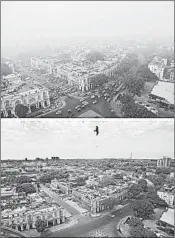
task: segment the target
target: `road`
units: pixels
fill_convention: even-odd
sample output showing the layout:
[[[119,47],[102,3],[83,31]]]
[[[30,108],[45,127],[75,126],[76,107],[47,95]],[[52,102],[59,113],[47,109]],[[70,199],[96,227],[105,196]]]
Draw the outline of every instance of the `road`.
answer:
[[[61,109],[62,113],[62,115],[56,115],[56,110],[53,111],[53,110],[43,115],[39,116],[39,117],[50,118],[63,118],[78,117],[83,113],[84,113],[89,110],[92,110],[101,115],[102,117],[107,118],[114,118],[119,117],[119,116],[112,113],[110,107],[110,102],[105,101],[104,97],[98,98],[94,98],[97,100],[97,104],[93,104],[94,99],[93,98],[92,100],[90,96],[85,98],[85,100],[89,102],[89,106],[86,107],[79,112],[74,108],[78,105],[82,105],[82,104],[78,98],[71,98],[66,97],[65,101],[66,103],[65,107]],[[53,83],[47,82],[48,75],[40,75],[37,73],[33,71],[31,71],[30,67],[22,67],[21,69],[22,73],[30,76],[36,80],[38,82],[46,86],[47,88],[47,84],[50,85]],[[114,92],[116,91],[116,88],[112,87],[106,88],[106,93],[110,94],[111,101],[114,96]],[[98,90],[102,96],[102,91],[104,90],[104,86],[98,89]],[[69,108],[73,112],[69,113],[68,112]],[[55,86],[55,84],[52,85]]]
[[[132,215],[132,211],[129,204],[126,206],[118,210],[111,213],[112,214],[116,215],[114,216],[116,217],[112,218],[107,215],[104,216],[99,218],[86,219],[82,219],[78,221],[78,225],[77,223],[74,227],[68,228],[64,230],[58,231],[51,234],[50,237],[79,237],[88,233],[94,230],[103,229],[103,227],[107,226],[107,225],[112,229],[115,234],[116,230],[116,226],[120,219],[128,215]],[[122,216],[120,216],[120,211],[122,211]]]
[[[73,215],[80,215],[80,212],[73,207],[69,205],[69,204],[62,200],[58,194],[52,191],[50,191],[52,190],[42,185],[41,186],[41,187],[45,193],[46,193],[58,204],[64,207],[67,211]]]
[[[110,104],[104,100],[104,98],[97,99],[98,101],[98,103],[97,104],[93,104],[92,103],[92,99],[89,97],[84,100],[92,104],[90,104],[91,105],[87,106],[79,112],[75,109],[76,106],[81,104],[80,100],[76,98],[68,99],[70,98],[65,99],[66,103],[65,107],[61,109],[62,113],[62,115],[56,115],[56,112],[49,112],[43,116],[40,117],[51,118],[59,117],[61,118],[78,117],[83,113],[84,113],[89,110],[92,110],[99,114],[103,117],[105,118],[110,117],[108,118],[116,117],[118,117],[113,114],[112,115],[110,108],[109,109]],[[72,112],[70,113],[68,113],[69,108]],[[72,116],[70,115],[75,114]]]

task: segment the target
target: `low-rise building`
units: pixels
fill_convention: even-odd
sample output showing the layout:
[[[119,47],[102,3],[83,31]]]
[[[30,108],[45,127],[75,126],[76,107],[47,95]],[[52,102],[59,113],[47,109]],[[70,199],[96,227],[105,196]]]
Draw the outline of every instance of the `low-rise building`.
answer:
[[[50,100],[49,93],[48,89],[43,86],[37,84],[37,85],[33,83],[31,84],[26,83],[19,79],[17,80],[20,81],[16,83],[16,79],[13,80],[13,85],[9,86],[7,90],[1,94],[1,116],[4,117],[9,117],[16,116],[15,111],[16,105],[21,104],[27,107],[28,107],[28,111],[29,113],[35,111],[36,109],[43,108],[50,106]]]
[[[56,179],[55,179],[51,181],[51,187],[57,189],[61,190],[62,193],[69,194],[71,190],[70,191],[70,187],[69,184],[62,182],[60,182]]]
[[[167,59],[159,59],[158,57],[154,57],[154,59],[149,63],[148,67],[152,73],[153,73],[161,80],[163,80],[164,74],[164,70],[167,65]]]
[[[75,200],[76,200],[79,202],[87,209],[92,213],[96,213],[109,209],[110,206],[112,201],[115,201],[115,203],[120,202],[124,197],[126,193],[126,188],[122,188],[120,185],[120,189],[117,189],[112,191],[104,189],[99,191],[95,189],[90,189],[84,186],[84,187],[72,189],[72,194]]]
[[[162,213],[162,215],[157,223],[158,223],[159,226],[165,227],[169,228],[168,227],[173,229],[174,231],[174,209],[168,208],[167,210]]]
[[[162,199],[171,207],[175,206],[174,205],[174,190],[166,188],[162,188],[161,190],[157,192],[158,196]]]
[[[166,156],[164,156],[162,157],[164,158],[157,160],[157,167],[170,167],[171,163],[171,158]]]
[[[57,205],[49,205],[51,206],[46,206],[35,209],[26,208],[25,206],[12,210],[6,210],[2,211],[1,216],[1,225],[9,227],[15,229],[19,231],[28,230],[34,228],[35,228],[35,224],[37,219],[44,219],[47,223],[47,227],[50,225],[54,225],[62,223],[66,222],[65,221],[64,210],[60,207]]]

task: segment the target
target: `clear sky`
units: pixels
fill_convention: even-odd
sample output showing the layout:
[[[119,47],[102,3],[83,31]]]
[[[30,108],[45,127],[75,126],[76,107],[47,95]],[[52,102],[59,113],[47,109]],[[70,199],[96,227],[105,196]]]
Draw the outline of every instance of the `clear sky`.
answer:
[[[38,157],[47,158],[45,157],[58,156],[61,158],[129,158],[132,151],[133,155],[133,158],[159,158],[163,156],[169,156],[174,159],[174,121],[171,119],[160,119],[156,120],[146,119],[134,119],[98,120],[92,120],[73,119],[69,120],[63,119],[41,119],[43,120],[29,119],[25,120],[17,119],[10,120],[6,119],[1,119],[1,159],[23,159],[26,157],[32,159]],[[98,125],[100,132],[98,136],[96,136],[94,130],[96,125]]]
[[[15,45],[17,44],[21,46],[46,42],[48,38],[51,39],[53,38],[77,36],[122,36],[127,37],[131,35],[143,36],[143,35],[150,39],[156,37],[165,37],[174,36],[174,1],[93,1],[44,1],[1,1],[1,39],[2,46],[7,45]]]

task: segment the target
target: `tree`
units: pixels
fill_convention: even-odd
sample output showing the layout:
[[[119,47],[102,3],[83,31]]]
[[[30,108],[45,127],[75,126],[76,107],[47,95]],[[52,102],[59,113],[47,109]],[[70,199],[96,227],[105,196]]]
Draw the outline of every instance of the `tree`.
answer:
[[[21,177],[17,177],[16,182],[17,183],[19,184],[28,183],[32,182],[31,178],[30,178],[26,176],[19,176]]]
[[[29,183],[24,183],[20,185],[18,184],[16,188],[17,193],[21,192],[25,192],[27,194],[35,193],[36,191],[35,186],[34,188],[33,184]]]
[[[157,169],[156,167],[156,172],[154,173],[159,174],[166,174],[166,175],[170,174],[171,170],[171,168],[161,167],[163,168],[159,167]]]
[[[132,203],[132,208],[134,212],[134,215],[137,217],[145,219],[150,219],[151,217],[154,213],[154,206],[149,201],[143,200],[141,201],[136,201]]]
[[[156,190],[158,190],[162,187],[165,180],[165,178],[157,175],[149,175],[151,176],[147,176],[150,181],[154,184]]]
[[[108,82],[109,78],[109,77],[103,74],[99,74],[99,75],[94,76],[90,78],[90,80],[93,84],[97,86],[101,86],[105,83]]]
[[[147,238],[148,237],[152,238],[157,237],[155,233],[154,232],[147,229],[139,226],[140,227],[132,227],[130,230],[130,236],[133,237],[143,237]]]
[[[107,57],[105,55],[99,52],[95,51],[90,51],[92,52],[89,52],[86,56],[87,59],[94,63],[99,60],[101,61],[105,61],[103,60]]]
[[[124,95],[119,95],[120,97],[120,102],[123,104],[127,104],[131,102],[133,102],[133,97],[129,94],[122,94]]]
[[[153,208],[157,208],[161,206],[166,207],[169,205],[162,199],[158,196],[155,190],[154,191],[148,192],[146,198],[147,196],[147,200],[155,207]]]
[[[46,230],[47,222],[45,220],[37,219],[35,223],[36,229],[39,233],[41,233],[45,231]]]
[[[125,117],[134,118],[153,118],[158,117],[155,114],[150,111],[149,111],[144,107],[140,105],[134,103],[136,102],[133,101],[131,101],[127,104],[123,104],[121,110],[123,114]]]
[[[140,218],[134,217],[133,217],[128,221],[128,225],[132,227],[144,227],[143,223],[141,222]]]
[[[144,87],[144,83],[145,83],[143,79],[144,78],[135,78],[130,75],[129,74],[125,80],[125,86],[128,90],[129,92],[133,94],[133,96],[137,95],[140,96],[142,91],[143,91]]]
[[[141,187],[143,191],[146,191],[147,187],[147,181],[144,179],[139,179],[138,182],[139,186]]]
[[[28,107],[21,104],[18,104],[15,108],[15,114],[20,118],[24,118],[26,115],[28,111]]]
[[[154,82],[158,80],[158,78],[155,74],[150,71],[150,69],[149,69],[147,64],[143,64],[145,65],[141,65],[138,69],[137,74],[137,76],[142,78],[146,81],[150,81]]]
[[[126,195],[127,200],[128,199],[132,199],[139,195],[140,195],[141,191],[142,193],[142,188],[138,185],[135,184],[131,185],[130,189],[129,187],[127,194]]]

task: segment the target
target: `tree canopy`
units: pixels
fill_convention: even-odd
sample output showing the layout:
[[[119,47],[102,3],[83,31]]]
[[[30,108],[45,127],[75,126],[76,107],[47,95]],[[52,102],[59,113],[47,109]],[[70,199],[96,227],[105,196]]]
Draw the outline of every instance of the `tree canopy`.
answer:
[[[21,104],[17,104],[19,105],[16,105],[15,110],[16,115],[20,118],[24,118],[26,115],[28,111],[28,107]]]
[[[125,117],[134,118],[155,118],[156,116],[155,114],[150,111],[149,111],[144,107],[140,105],[136,104],[135,103],[131,96],[127,95],[128,94],[123,94],[122,98],[121,96],[120,99],[121,103],[122,101],[122,106],[121,110],[123,114]]]
[[[35,186],[34,188],[33,184],[29,183],[24,183],[22,184],[18,184],[16,188],[17,193],[21,192],[25,192],[26,194],[35,193],[36,191]]]
[[[16,183],[23,184],[24,183],[28,183],[32,182],[31,178],[30,178],[26,176],[21,176],[16,178]]]
[[[92,51],[90,52],[86,55],[86,57],[87,59],[94,63],[99,60],[101,61],[105,61],[103,60],[107,57],[105,55],[100,52],[96,51]]]
[[[167,207],[168,206],[166,202],[158,196],[155,190],[153,191],[151,191],[147,193],[146,197],[149,202],[155,207],[153,208],[157,208],[161,206],[163,207]]]
[[[144,192],[145,190],[146,192],[147,186],[147,181],[144,179],[140,179],[139,178],[138,183]]]
[[[41,233],[45,231],[46,230],[47,222],[45,220],[37,219],[35,223],[36,229],[39,233]]]
[[[132,204],[132,208],[134,212],[134,215],[137,217],[145,219],[150,219],[154,213],[154,206],[149,201],[143,200],[141,201],[134,201]]]
[[[130,186],[126,195],[127,200],[128,199],[132,199],[139,195],[140,195],[141,191],[142,193],[142,188],[137,184],[133,184],[132,186],[131,184],[131,188]]]

